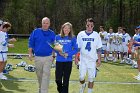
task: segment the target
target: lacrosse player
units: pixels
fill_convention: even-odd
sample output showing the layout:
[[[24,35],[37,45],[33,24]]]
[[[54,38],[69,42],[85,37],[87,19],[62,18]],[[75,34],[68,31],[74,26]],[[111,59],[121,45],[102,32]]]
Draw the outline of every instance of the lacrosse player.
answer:
[[[136,54],[136,58],[138,66],[138,75],[134,77],[135,79],[140,80],[140,34],[138,34],[136,40],[135,39],[134,44],[137,44],[137,46],[135,46]],[[136,29],[138,30],[138,33],[140,33],[140,27],[139,25]]]
[[[127,59],[128,57],[128,43],[129,43],[131,38],[129,34],[127,33],[126,32],[126,28],[123,28],[122,31],[122,45],[121,52],[120,50],[123,60],[119,63],[124,63],[125,62],[129,64]]]
[[[115,63],[117,59],[115,56],[115,33],[113,32],[113,28],[111,26],[109,29],[109,32],[107,36],[107,60],[113,60]],[[109,55],[112,51],[112,58],[109,57]]]
[[[5,79],[6,81],[7,77],[3,75],[3,71],[5,67],[7,61],[7,57],[8,47],[14,47],[14,45],[13,44],[9,44],[8,41],[8,36],[7,32],[11,29],[11,24],[8,22],[3,22],[1,31],[0,32],[0,79]]]
[[[120,53],[122,46],[122,27],[118,27],[118,31],[119,32],[115,33],[115,58],[117,58],[117,55],[119,51]],[[121,57],[123,61],[123,57],[121,55]]]
[[[102,49],[104,52],[104,61],[107,62],[107,57],[106,59],[107,51],[107,32],[105,31],[103,26],[100,26],[99,29],[100,30],[99,34],[101,38],[102,44]]]
[[[96,73],[96,60],[97,62],[97,67],[101,65],[101,50],[102,44],[100,36],[97,32],[93,31],[94,26],[94,22],[92,18],[88,18],[86,21],[86,30],[79,32],[77,38],[78,47],[80,52],[80,60],[79,69],[80,77],[79,75],[81,87],[80,88],[80,93],[84,93],[84,90],[86,86],[85,79],[86,74],[88,71],[88,92],[85,93],[92,93],[94,84],[94,80]],[[77,56],[76,58],[78,58]],[[98,62],[97,60],[98,58]]]

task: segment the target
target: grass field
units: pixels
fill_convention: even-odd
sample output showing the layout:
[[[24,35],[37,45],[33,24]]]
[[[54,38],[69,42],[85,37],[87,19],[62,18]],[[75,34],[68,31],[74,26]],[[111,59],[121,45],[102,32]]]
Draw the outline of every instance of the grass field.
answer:
[[[103,61],[102,64],[100,68],[98,69],[100,70],[98,73],[96,80],[95,79],[94,93],[140,93],[140,81],[135,80],[133,77],[136,75],[137,75],[137,69],[132,69],[130,65],[123,64],[119,64],[119,62],[114,63],[112,62],[104,63]],[[38,93],[38,85],[36,76],[35,72],[31,72],[25,71],[23,67],[17,67],[7,75],[6,76],[10,79],[8,80],[0,80],[0,93]],[[68,93],[79,93],[79,80],[78,82],[79,76],[78,70],[75,65],[74,63],[73,65],[73,69],[71,74],[69,91],[71,91]],[[15,44],[15,48],[9,50],[10,53],[27,53],[28,48],[27,47],[27,39],[18,39],[18,40]],[[58,93],[56,89],[56,85],[54,81],[55,75],[54,76],[55,68],[52,68],[51,71],[51,78],[49,90],[49,93]],[[23,59],[13,59],[13,56],[9,56],[8,61],[8,63],[10,63],[14,66],[18,63],[22,61],[26,61],[28,65],[29,64],[34,64],[34,62],[29,61],[27,57],[23,57]],[[87,89],[86,87],[85,93],[87,93]]]
[[[9,53],[28,53],[28,38],[24,39],[25,38],[16,38],[17,40],[18,41],[13,43],[15,47],[13,48],[9,48]]]
[[[95,86],[94,89],[95,93],[140,93],[140,89],[139,91],[140,85],[140,81],[138,81],[132,78],[137,74],[137,69],[132,69],[129,65],[116,63],[111,62],[107,63],[104,63],[104,61],[99,69],[101,70],[98,73],[98,75],[95,82]],[[25,71],[23,67],[18,67],[12,70],[7,76],[11,80],[4,81],[6,80],[1,80],[0,89],[0,93],[38,93],[38,85],[36,77],[35,72],[31,72]],[[70,93],[78,93],[79,88],[78,75],[78,70],[74,64],[73,63],[73,68],[70,80],[70,89],[69,87]],[[52,68],[51,71],[51,80],[50,84],[49,93],[57,93],[56,86],[55,81],[54,83],[55,78],[54,71],[55,73],[55,68]],[[27,62],[27,64],[34,64],[33,62],[29,61],[27,57],[23,57],[23,59],[13,59],[13,57],[9,57],[8,62],[9,64],[10,62],[13,66],[23,60]],[[87,88],[85,92],[86,93],[87,93]]]

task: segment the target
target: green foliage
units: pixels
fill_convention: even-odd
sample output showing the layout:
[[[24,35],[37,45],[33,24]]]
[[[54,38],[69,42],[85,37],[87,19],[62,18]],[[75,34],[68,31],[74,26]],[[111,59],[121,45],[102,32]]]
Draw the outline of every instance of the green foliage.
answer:
[[[22,34],[30,34],[32,30],[36,27],[39,27],[41,24],[41,19],[46,16],[50,18],[51,20],[51,26],[55,31],[56,29],[56,33],[59,33],[61,25],[66,22],[68,21],[72,23],[76,35],[79,31],[80,31],[86,28],[85,27],[84,21],[87,19],[85,18],[92,17],[95,21],[97,29],[100,25],[105,25],[108,29],[109,25],[115,29],[119,26],[123,26],[129,28],[130,35],[135,26],[140,24],[139,18],[140,14],[140,0],[11,0],[5,1],[3,0],[1,4],[4,4],[1,6],[5,6],[6,7],[1,9],[3,9],[2,13],[0,13],[4,15],[0,15],[7,21],[10,21],[12,24],[12,29],[11,33]]]

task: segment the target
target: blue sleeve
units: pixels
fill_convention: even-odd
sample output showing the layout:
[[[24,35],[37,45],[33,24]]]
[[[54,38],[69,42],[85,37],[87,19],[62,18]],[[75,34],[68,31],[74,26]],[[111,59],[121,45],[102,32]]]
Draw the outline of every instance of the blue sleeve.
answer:
[[[72,40],[72,51],[70,52],[68,52],[68,56],[72,56],[78,52],[78,47],[76,38],[74,37]]]
[[[53,39],[52,37],[52,42],[50,43],[54,43],[55,41],[56,35],[53,31],[52,35]]]
[[[58,40],[58,35],[55,35],[54,42],[53,43],[57,42]],[[56,52],[58,55],[59,52],[54,49],[53,48],[54,52]]]
[[[34,37],[35,35],[35,31],[33,31],[30,35],[28,45],[28,47],[33,49],[35,45],[35,41]]]

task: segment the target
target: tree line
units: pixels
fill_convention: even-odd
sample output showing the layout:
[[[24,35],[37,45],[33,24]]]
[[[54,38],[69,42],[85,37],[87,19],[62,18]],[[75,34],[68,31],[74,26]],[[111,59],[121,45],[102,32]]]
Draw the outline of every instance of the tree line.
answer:
[[[91,17],[95,20],[95,30],[98,31],[98,27],[101,25],[105,26],[107,32],[109,27],[113,27],[114,28],[114,32],[117,32],[117,27],[120,26],[126,27],[129,34],[134,34],[134,27],[140,24],[140,0],[0,0],[0,19],[11,22],[12,26],[12,31],[9,33],[18,34],[30,34],[35,27],[40,27],[41,23],[41,19],[46,16],[50,18],[51,20],[51,27],[56,33],[60,33],[60,28],[62,24],[68,21],[72,23],[76,35],[80,30],[84,30],[85,26],[85,19]]]

